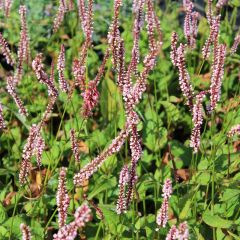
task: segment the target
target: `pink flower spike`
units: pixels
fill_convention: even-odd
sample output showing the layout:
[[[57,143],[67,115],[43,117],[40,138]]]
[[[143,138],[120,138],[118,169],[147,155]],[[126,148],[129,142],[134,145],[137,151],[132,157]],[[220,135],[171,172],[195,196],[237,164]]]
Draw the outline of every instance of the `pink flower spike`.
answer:
[[[70,199],[67,192],[66,185],[66,168],[62,167],[60,171],[59,178],[58,189],[56,198],[57,202],[58,210],[58,220],[59,226],[60,228],[64,226],[66,224],[67,212],[69,206],[70,200]]]
[[[31,240],[31,234],[30,227],[23,223],[20,224],[20,229],[22,233],[22,240]]]
[[[65,64],[65,48],[63,44],[62,43],[61,48],[58,58],[57,68],[59,75],[59,82],[60,88],[62,91],[67,93],[68,91],[68,85],[66,80],[64,76]]]

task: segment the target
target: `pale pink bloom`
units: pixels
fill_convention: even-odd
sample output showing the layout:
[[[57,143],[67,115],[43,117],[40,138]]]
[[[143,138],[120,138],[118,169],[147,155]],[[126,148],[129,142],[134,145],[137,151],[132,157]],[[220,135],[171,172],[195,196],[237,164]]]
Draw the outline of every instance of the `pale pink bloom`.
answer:
[[[7,90],[9,93],[13,98],[15,102],[18,107],[19,111],[19,113],[23,115],[23,116],[27,116],[28,114],[27,110],[24,106],[23,102],[22,101],[18,95],[15,88],[14,81],[12,76],[8,76],[10,77],[7,77]]]
[[[66,223],[67,213],[70,201],[70,199],[67,192],[66,185],[66,168],[62,167],[60,171],[58,183],[58,188],[56,197],[58,209],[58,220],[59,228],[63,227]]]
[[[172,62],[174,66],[177,66],[177,50],[178,34],[175,32],[172,33],[171,42],[171,48],[170,57]]]
[[[174,224],[169,231],[167,235],[165,240],[173,240],[177,239],[178,235],[178,230],[176,226]]]
[[[64,76],[65,66],[65,48],[63,44],[62,43],[61,48],[58,58],[57,68],[59,75],[59,82],[60,88],[62,91],[67,93],[68,91],[68,84]]]
[[[189,232],[187,222],[182,222],[184,223],[180,223],[178,227],[178,235],[177,239],[180,240],[188,240],[189,238]]]
[[[76,211],[74,215],[75,218],[74,221],[67,225],[65,225],[58,230],[58,231],[53,237],[54,240],[73,240],[76,238],[77,234],[77,230],[85,226],[87,222],[91,221],[92,217],[90,208],[85,204],[81,205]]]
[[[22,240],[31,240],[31,232],[30,227],[23,223],[20,224],[20,229],[22,233]]]
[[[160,226],[165,228],[168,220],[168,214],[169,204],[169,200],[171,196],[172,192],[172,183],[170,179],[166,179],[163,187],[162,194],[163,198],[163,202],[161,207],[157,214],[156,223]]]
[[[7,62],[9,64],[12,66],[15,64],[15,61],[12,55],[7,42],[4,38],[2,34],[0,32],[0,45],[1,51]]]
[[[75,161],[79,163],[80,161],[80,154],[78,148],[78,143],[75,131],[76,130],[72,129],[71,128],[70,133],[71,147],[72,149]]]
[[[190,145],[194,150],[194,152],[197,152],[199,148],[200,144],[200,132],[203,120],[202,105],[203,98],[204,98],[206,93],[203,91],[196,96],[196,101],[193,107],[193,122],[194,126],[192,131]]]
[[[236,124],[238,125],[233,126],[230,130],[227,135],[229,137],[233,137],[235,135],[240,135],[240,124]]]
[[[59,0],[59,7],[56,15],[54,19],[53,27],[53,31],[56,32],[57,32],[57,31],[62,23],[64,19],[64,16],[67,10],[66,8],[66,4],[65,4],[64,0]]]
[[[10,11],[13,1],[14,0],[5,0],[5,7],[4,5],[5,11],[5,16],[8,17],[9,17]]]
[[[119,189],[119,195],[116,207],[116,210],[117,214],[120,214],[126,211],[126,201],[125,192],[125,188],[128,183],[129,179],[129,172],[127,164],[125,165],[124,165],[120,173],[119,180],[119,185],[118,183]]]
[[[191,110],[193,106],[193,97],[194,93],[193,88],[190,81],[190,77],[186,67],[185,54],[185,47],[181,42],[180,45],[177,50],[177,65],[179,72],[179,81],[180,87],[184,96],[185,96],[187,101],[187,106],[188,104]]]
[[[240,43],[240,34],[236,35],[236,36],[234,40],[234,42],[231,48],[231,54],[234,54],[237,50],[238,46]]]
[[[226,45],[222,44],[221,44],[216,47],[216,48],[214,56],[214,60],[213,64],[211,80],[210,93],[210,102],[211,100],[210,107],[210,111],[213,111],[216,107],[217,102],[220,100],[221,90],[222,81],[224,73],[224,64],[226,52]]]

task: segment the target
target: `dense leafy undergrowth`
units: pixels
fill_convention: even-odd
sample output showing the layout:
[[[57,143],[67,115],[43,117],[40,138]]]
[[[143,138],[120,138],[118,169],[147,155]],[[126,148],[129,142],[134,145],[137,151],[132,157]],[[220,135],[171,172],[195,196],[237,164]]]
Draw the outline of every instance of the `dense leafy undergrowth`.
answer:
[[[117,214],[116,207],[119,191],[118,185],[119,175],[123,165],[131,162],[130,138],[126,140],[119,152],[108,157],[97,171],[81,186],[74,186],[73,179],[74,175],[106,148],[124,127],[126,120],[124,103],[121,92],[116,80],[116,72],[111,59],[107,60],[103,76],[97,88],[100,94],[99,102],[93,110],[93,115],[85,119],[81,113],[83,101],[79,87],[74,90],[70,99],[65,92],[60,92],[52,111],[47,117],[41,132],[45,145],[42,157],[42,165],[38,167],[36,158],[32,156],[29,175],[25,184],[20,184],[19,175],[23,150],[27,140],[31,126],[40,122],[49,100],[47,88],[44,84],[39,83],[31,64],[38,53],[42,53],[45,71],[50,75],[52,61],[57,65],[61,44],[65,45],[65,68],[64,75],[70,87],[74,85],[72,66],[73,59],[79,57],[85,39],[78,14],[77,3],[74,2],[73,10],[66,12],[62,23],[57,31],[53,34],[53,22],[59,6],[58,1],[40,0],[42,1],[27,0],[29,1],[13,1],[9,17],[5,16],[4,9],[0,10],[0,29],[16,59],[19,43],[21,26],[19,12],[19,4],[25,4],[27,11],[27,22],[30,39],[30,56],[29,63],[23,65],[24,73],[20,82],[17,86],[17,92],[29,113],[27,117],[21,115],[12,97],[6,89],[8,77],[16,70],[8,64],[3,55],[0,55],[0,100],[3,107],[3,115],[6,126],[0,134],[0,239],[21,239],[20,223],[24,223],[30,227],[32,239],[51,239],[58,230],[58,215],[56,198],[60,168],[66,167],[66,186],[70,201],[67,218],[67,223],[73,222],[75,210],[84,202],[92,209],[92,218],[85,227],[78,230],[78,239],[165,239],[170,227],[187,221],[189,232],[189,239],[223,240],[240,238],[240,203],[239,140],[238,136],[228,137],[227,134],[232,127],[240,123],[239,72],[240,57],[239,50],[234,54],[228,54],[238,30],[236,20],[240,5],[238,1],[231,1],[221,9],[221,18],[219,42],[227,45],[227,51],[221,89],[221,96],[213,113],[208,115],[209,95],[203,101],[203,122],[201,128],[201,144],[196,154],[190,146],[190,141],[193,125],[191,113],[179,85],[178,69],[172,64],[170,57],[172,32],[177,31],[180,42],[186,43],[183,28],[184,10],[181,3],[173,1],[154,1],[154,11],[160,21],[163,41],[155,66],[148,76],[146,90],[135,110],[139,117],[137,128],[138,134],[142,137],[141,144],[143,151],[140,159],[137,164],[137,182],[133,189],[133,199],[127,210],[121,214]],[[108,46],[107,37],[113,14],[113,0],[96,0],[94,6],[92,44],[87,51],[86,68],[86,81],[94,79]],[[196,3],[195,8],[201,12],[195,49],[186,49],[186,64],[195,93],[209,89],[212,70],[212,55],[204,61],[201,51],[210,31],[205,11],[207,5]],[[119,18],[121,36],[124,40],[126,54],[125,59],[128,65],[132,55],[134,14],[132,12],[132,1],[125,0],[121,6]],[[163,201],[162,190],[164,182],[168,178],[172,179],[173,192],[169,201],[168,222],[165,228],[157,226],[156,217]],[[140,57],[139,72],[144,69],[143,59],[147,55],[149,45],[145,22],[139,40]],[[75,161],[71,147],[70,134],[71,129],[75,130],[78,141],[77,145],[80,155],[80,162]],[[55,68],[55,81],[57,86],[59,75]]]

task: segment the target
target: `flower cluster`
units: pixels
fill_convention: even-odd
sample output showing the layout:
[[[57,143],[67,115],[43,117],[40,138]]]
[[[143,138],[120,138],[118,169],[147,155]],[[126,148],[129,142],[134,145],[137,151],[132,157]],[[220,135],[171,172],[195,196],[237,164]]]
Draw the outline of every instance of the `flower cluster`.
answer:
[[[22,101],[18,95],[16,91],[14,79],[12,76],[8,76],[10,77],[7,77],[7,90],[10,95],[11,95],[15,102],[18,107],[19,111],[19,113],[23,115],[23,116],[27,116],[28,114],[27,110],[24,106],[23,102]]]
[[[66,80],[64,76],[65,64],[65,48],[63,44],[61,45],[61,49],[58,57],[57,68],[59,76],[59,84],[60,88],[62,91],[67,93],[68,91],[68,85]]]
[[[194,126],[192,132],[191,138],[190,145],[194,150],[194,152],[197,152],[199,148],[200,144],[200,132],[203,120],[202,109],[202,101],[206,94],[205,91],[201,91],[196,97],[196,101],[193,107],[193,120]]]
[[[190,0],[187,0],[183,2],[184,9],[186,13],[184,21],[184,34],[187,40],[187,43],[190,48],[195,48],[196,43],[196,39],[198,30],[198,23],[199,13],[193,10],[194,5],[193,4]]]
[[[210,102],[211,100],[210,107],[210,111],[212,111],[215,109],[216,105],[220,98],[221,88],[222,80],[224,73],[224,64],[226,52],[226,45],[222,44],[219,44],[216,48],[215,52],[214,53],[214,60],[212,70],[211,82],[210,91]]]
[[[209,22],[210,26],[210,33],[207,40],[206,41],[202,49],[203,58],[205,59],[209,57],[210,53],[210,48],[213,43],[215,46],[218,40],[219,33],[220,21],[220,16],[211,16],[211,22]]]
[[[234,42],[231,48],[231,54],[234,54],[237,50],[238,47],[240,43],[240,34],[237,34],[234,40]]]
[[[72,149],[75,160],[75,161],[79,163],[80,161],[80,154],[78,148],[78,143],[75,131],[76,130],[72,129],[71,128],[70,133],[71,147]]]
[[[23,223],[20,224],[20,229],[22,233],[22,240],[31,240],[31,232],[30,227]]]
[[[87,222],[91,221],[92,217],[90,208],[85,204],[81,205],[76,211],[74,215],[74,221],[69,224],[65,225],[59,229],[59,230],[53,237],[54,240],[74,240],[77,235],[77,230],[85,226]]]
[[[5,11],[5,16],[8,17],[9,17],[11,8],[13,1],[14,0],[5,0],[3,4],[2,2],[3,7]]]
[[[28,62],[30,54],[30,41],[26,19],[26,14],[27,10],[25,6],[23,5],[21,5],[19,9],[19,12],[21,21],[21,25],[20,40],[18,48],[18,56],[17,69],[15,74],[14,79],[15,84],[18,84],[20,81],[22,77],[23,73],[23,63],[25,60],[28,64]]]
[[[187,240],[189,239],[189,235],[188,226],[186,222],[184,222],[179,224],[178,228],[174,225],[172,226],[167,235],[166,240]]]
[[[4,38],[1,32],[0,34],[0,45],[1,51],[7,62],[9,64],[12,66],[15,64],[15,61],[8,46],[8,44],[6,40]]]
[[[57,32],[57,31],[62,23],[64,19],[64,16],[67,11],[67,6],[65,0],[59,0],[59,5],[57,13],[54,19],[53,28],[53,32]]]
[[[26,182],[26,178],[28,175],[30,171],[30,161],[33,155],[34,156],[35,155],[37,159],[37,163],[39,167],[41,165],[41,161],[42,153],[44,149],[45,145],[44,140],[41,136],[40,131],[41,129],[40,125],[33,124],[31,128],[30,129],[28,138],[23,150],[21,166],[20,167],[19,180],[21,185],[22,185]]]
[[[180,44],[177,50],[177,65],[179,72],[179,81],[180,87],[184,96],[185,96],[187,101],[187,106],[188,104],[191,110],[193,106],[193,97],[194,93],[193,88],[190,81],[190,77],[186,67],[185,54],[185,45],[181,43]]]
[[[233,126],[230,130],[227,135],[229,138],[234,136],[236,133],[236,135],[240,135],[240,124],[236,124],[238,125]]]
[[[48,92],[49,96],[53,96],[56,97],[58,96],[58,92],[54,84],[54,78],[53,80],[54,75],[52,72],[51,76],[53,76],[49,78],[46,72],[43,70],[42,55],[40,52],[35,58],[32,63],[32,67],[36,75],[39,82],[45,84],[48,88]]]
[[[156,222],[158,226],[165,227],[167,223],[168,219],[168,218],[169,200],[171,196],[172,192],[172,183],[170,179],[166,179],[163,187],[162,194],[163,198],[163,202],[161,207],[159,211],[158,212],[156,219]]]
[[[176,32],[174,32],[172,33],[171,42],[171,48],[170,57],[172,62],[174,66],[177,66],[177,50],[178,36]]]
[[[129,175],[128,164],[124,165],[120,173],[119,180],[119,185],[118,183],[119,189],[119,197],[117,203],[116,210],[117,214],[119,214],[123,213],[126,209],[126,201],[125,192],[125,188],[129,180]]]
[[[62,167],[60,171],[58,183],[58,188],[56,198],[58,210],[58,220],[59,226],[60,228],[64,226],[66,224],[67,212],[69,206],[70,200],[70,199],[67,192],[66,185],[66,168]]]

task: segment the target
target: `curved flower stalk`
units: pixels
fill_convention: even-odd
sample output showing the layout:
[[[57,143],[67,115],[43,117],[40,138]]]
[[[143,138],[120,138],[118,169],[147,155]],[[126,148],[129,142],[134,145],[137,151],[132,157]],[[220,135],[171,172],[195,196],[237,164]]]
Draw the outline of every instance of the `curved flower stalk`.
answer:
[[[66,168],[62,167],[60,171],[58,183],[58,188],[56,198],[58,210],[58,223],[60,228],[64,226],[66,224],[67,212],[69,206],[70,200],[70,199],[67,192],[66,185]]]
[[[169,204],[169,200],[171,196],[172,192],[172,183],[170,179],[166,179],[163,187],[162,194],[163,198],[163,202],[161,207],[157,215],[156,222],[159,227],[164,227],[165,229],[168,219],[168,214]]]
[[[53,237],[54,240],[73,240],[76,238],[77,234],[77,230],[85,226],[87,222],[91,221],[92,217],[90,208],[85,204],[81,205],[76,211],[74,215],[74,221],[67,225],[65,225],[59,229],[59,230]]]
[[[1,51],[7,62],[9,64],[12,66],[14,66],[15,62],[15,61],[10,50],[7,42],[3,36],[1,32],[0,35],[0,45]]]
[[[22,240],[31,240],[31,232],[30,227],[23,223],[20,224],[20,229],[22,233]]]
[[[227,135],[229,138],[233,137],[235,135],[240,135],[240,124],[236,124],[238,125],[233,126],[230,130]]]

